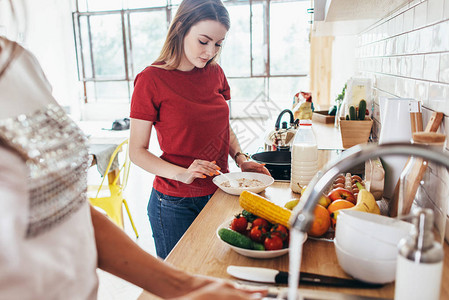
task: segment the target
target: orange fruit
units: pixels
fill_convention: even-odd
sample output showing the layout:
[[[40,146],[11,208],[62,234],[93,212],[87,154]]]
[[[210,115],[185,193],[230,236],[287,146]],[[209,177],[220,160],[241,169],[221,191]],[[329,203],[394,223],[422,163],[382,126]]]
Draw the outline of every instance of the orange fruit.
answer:
[[[329,213],[326,208],[319,204],[317,204],[314,211],[314,220],[308,232],[309,235],[316,237],[318,237],[326,233],[331,225],[331,221]]]
[[[339,199],[334,201],[327,207],[327,209],[330,215],[331,214],[335,211],[341,209],[350,208],[354,206],[355,205],[351,202],[347,200],[341,199]]]
[[[342,199],[338,199],[338,200],[333,201],[327,208],[328,211],[330,216],[332,216],[332,213],[338,210],[343,209],[350,208],[356,205],[353,204],[353,203],[347,200]],[[335,228],[336,220],[335,218],[331,217],[332,228]]]

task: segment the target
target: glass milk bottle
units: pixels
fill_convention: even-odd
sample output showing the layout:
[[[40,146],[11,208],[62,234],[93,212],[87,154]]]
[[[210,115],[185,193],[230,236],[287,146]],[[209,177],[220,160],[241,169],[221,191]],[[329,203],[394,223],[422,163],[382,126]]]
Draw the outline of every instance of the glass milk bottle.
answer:
[[[311,120],[300,120],[299,126],[294,138],[291,148],[291,176],[290,187],[294,193],[301,193],[302,188],[310,182],[318,170],[318,152],[316,140],[312,128],[312,124]]]

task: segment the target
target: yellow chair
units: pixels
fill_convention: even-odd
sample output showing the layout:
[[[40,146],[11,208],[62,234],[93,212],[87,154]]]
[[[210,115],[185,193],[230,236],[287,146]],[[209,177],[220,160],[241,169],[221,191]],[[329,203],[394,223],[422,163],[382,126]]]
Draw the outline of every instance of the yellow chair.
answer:
[[[123,192],[126,187],[131,163],[130,162],[128,150],[128,139],[118,145],[111,156],[104,176],[99,186],[89,186],[89,190],[96,189],[97,191],[95,197],[88,199],[93,206],[98,207],[105,211],[108,217],[123,229],[124,228],[122,208],[122,204],[124,204],[137,239],[139,237],[138,233],[130,213],[128,205],[123,195]],[[124,163],[120,164],[118,169],[114,170],[110,170],[114,160],[120,152],[124,150],[126,147]],[[111,172],[112,171],[115,176],[112,181],[110,178],[108,186],[105,184],[105,180]],[[99,197],[101,191],[107,189],[110,191],[110,196],[103,197]]]

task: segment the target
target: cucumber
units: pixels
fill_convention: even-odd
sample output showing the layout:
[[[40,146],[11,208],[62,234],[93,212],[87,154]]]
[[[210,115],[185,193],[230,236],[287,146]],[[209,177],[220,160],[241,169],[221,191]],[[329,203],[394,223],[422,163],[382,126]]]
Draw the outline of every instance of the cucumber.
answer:
[[[255,242],[253,242],[253,250],[264,251],[265,249],[263,245],[259,243]]]
[[[223,228],[219,229],[218,234],[222,240],[228,243],[237,247],[248,249],[252,249],[252,243],[253,243],[251,239],[237,232],[227,228]]]
[[[241,248],[253,250],[265,250],[264,246],[258,243],[253,242],[251,239],[237,232],[227,228],[223,228],[219,229],[218,234],[222,240],[234,246]]]

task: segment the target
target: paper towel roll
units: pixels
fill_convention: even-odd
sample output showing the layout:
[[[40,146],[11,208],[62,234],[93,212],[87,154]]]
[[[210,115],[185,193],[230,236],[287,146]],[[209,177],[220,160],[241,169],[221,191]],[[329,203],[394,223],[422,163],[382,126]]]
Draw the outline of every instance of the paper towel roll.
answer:
[[[379,139],[379,144],[398,142],[410,142],[412,137],[410,114],[410,101],[417,101],[413,99],[395,98],[387,98],[382,101],[383,107],[383,116],[381,117],[382,123]],[[381,157],[382,163],[385,170],[384,198],[391,199],[397,182],[398,182],[400,175],[408,159],[406,156],[388,156],[386,157]]]

